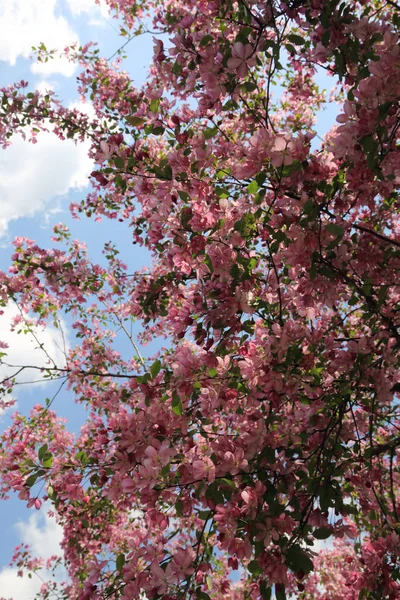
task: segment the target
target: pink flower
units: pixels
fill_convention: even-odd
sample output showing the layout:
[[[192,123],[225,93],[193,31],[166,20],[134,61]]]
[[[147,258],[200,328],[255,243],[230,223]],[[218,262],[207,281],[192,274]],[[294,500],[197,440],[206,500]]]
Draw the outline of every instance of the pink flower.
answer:
[[[215,480],[215,466],[213,462],[207,457],[205,457],[201,460],[197,460],[193,462],[193,474],[194,480],[198,480],[207,478],[208,482],[211,483]]]
[[[192,548],[185,548],[179,547],[174,554],[173,557],[172,569],[178,581],[180,581],[188,576],[192,575],[194,573],[193,562],[195,558],[195,554]]]
[[[256,491],[252,488],[248,486],[241,492],[241,496],[244,502],[249,506],[257,506],[258,502],[258,499]]]
[[[236,42],[233,46],[232,53],[232,57],[228,59],[227,64],[229,68],[233,70],[237,70],[238,76],[242,78],[246,76],[249,67],[255,66],[256,62],[256,57],[252,56],[253,52],[253,47],[249,44],[243,45],[243,42]]]
[[[136,489],[136,485],[134,481],[131,477],[126,477],[122,482],[122,489],[123,493],[129,495],[135,493]]]

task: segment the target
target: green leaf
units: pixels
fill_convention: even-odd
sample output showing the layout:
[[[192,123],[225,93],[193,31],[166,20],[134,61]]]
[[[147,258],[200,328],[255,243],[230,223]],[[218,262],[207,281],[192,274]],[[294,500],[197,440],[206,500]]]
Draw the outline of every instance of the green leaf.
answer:
[[[247,189],[248,193],[252,194],[256,194],[259,188],[259,186],[256,180],[253,180],[247,187]]]
[[[272,595],[272,588],[268,586],[267,585],[263,580],[260,584],[260,589],[261,595],[263,600],[270,600]]]
[[[300,36],[296,34],[289,34],[287,37],[287,38],[292,44],[299,45],[304,45],[305,43],[305,39]]]
[[[172,68],[172,71],[175,75],[179,75],[182,71],[182,66],[180,62],[176,61],[175,62]]]
[[[258,577],[263,572],[263,568],[260,565],[258,561],[254,560],[253,560],[249,562],[248,567],[249,572],[256,577]]]
[[[306,574],[310,573],[313,569],[313,562],[309,557],[302,549],[299,544],[294,544],[288,549],[286,556],[286,561],[289,567],[295,571],[295,572],[302,571]]]
[[[165,129],[162,127],[155,127],[152,129],[152,133],[155,135],[162,135],[164,133]]]
[[[274,464],[275,462],[275,449],[270,447],[265,447],[263,453],[267,462],[270,464]]]
[[[26,486],[30,488],[31,487],[35,484],[39,476],[38,473],[34,473],[28,477],[25,483]]]
[[[200,44],[201,47],[205,47],[207,45],[211,42],[212,42],[214,38],[211,35],[207,34],[201,39]]]
[[[172,411],[177,415],[181,417],[183,413],[183,409],[182,402],[179,396],[176,392],[173,392],[172,399],[172,405],[171,403]]]
[[[206,128],[204,131],[204,138],[207,140],[213,137],[217,134],[218,130],[217,127],[212,127],[214,128]]]
[[[125,563],[125,555],[122,553],[121,553],[117,556],[116,561],[116,567],[117,571],[122,572],[123,567]]]
[[[125,118],[127,119],[126,120],[130,125],[135,126],[143,125],[145,121],[145,119],[135,116],[129,116]]]
[[[115,156],[113,160],[116,167],[120,169],[123,169],[125,165],[125,163],[124,159],[118,156]]]
[[[161,369],[161,364],[160,360],[156,360],[151,366],[150,369],[150,371],[152,379],[154,379],[159,373]]]
[[[285,47],[289,54],[294,55],[296,54],[296,50],[294,46],[290,44],[285,44]]]
[[[260,187],[261,186],[262,186],[266,180],[267,176],[267,173],[263,171],[261,171],[261,172],[257,174],[255,178]]]
[[[126,182],[121,175],[121,174],[118,173],[116,176],[114,181],[116,186],[121,188],[125,191],[127,186]]]
[[[303,210],[304,214],[311,217],[311,218],[315,217],[318,213],[318,207],[312,199],[308,199],[304,205]]]
[[[231,480],[226,478],[222,478],[219,480],[221,484],[225,484],[224,485],[229,487],[230,488],[235,488],[236,490],[236,484]]]
[[[243,89],[248,92],[251,92],[257,89],[257,84],[254,82],[246,81],[242,86]]]
[[[212,500],[216,505],[225,503],[224,502],[224,496],[221,491],[219,487],[219,482],[215,481],[209,485],[206,490],[205,495],[206,498]]]
[[[39,449],[38,454],[39,461],[42,461],[43,457],[44,457],[48,450],[48,446],[49,445],[45,444]]]
[[[317,540],[322,540],[326,539],[331,536],[333,532],[332,531],[331,529],[322,527],[323,528],[317,528],[313,533],[314,538],[319,539]]]
[[[52,465],[53,461],[53,457],[51,454],[47,453],[43,458],[42,463],[43,467],[48,468],[50,468]]]
[[[376,150],[377,144],[372,135],[368,135],[361,139],[360,142],[363,147],[365,152],[368,153],[374,152]]]
[[[213,273],[214,270],[212,260],[210,256],[209,255],[205,255],[204,261],[203,261],[208,267],[211,273]]]
[[[213,514],[211,510],[206,510],[202,511],[199,511],[197,514],[198,518],[199,518],[202,520],[207,521],[210,517]]]
[[[282,166],[281,170],[280,170],[282,177],[287,177],[294,173],[299,171],[302,170],[302,162],[298,160],[294,160],[291,164]]]
[[[201,591],[197,591],[196,594],[197,600],[211,600],[210,596],[206,593]]]
[[[183,515],[183,508],[184,506],[183,501],[178,499],[175,503],[175,508],[177,516],[182,517]]]
[[[172,179],[172,169],[170,165],[169,164],[165,166],[163,176],[167,179]]]
[[[338,237],[342,237],[344,233],[344,227],[334,223],[328,223],[325,228],[330,233],[337,236]]]
[[[183,191],[178,191],[178,194],[181,199],[185,202],[188,202],[190,198],[188,193]]]
[[[283,584],[276,584],[275,588],[275,592],[276,600],[286,600],[287,597],[286,596],[285,588]]]
[[[244,238],[250,237],[257,229],[256,225],[256,221],[255,217],[253,213],[245,213],[240,220],[236,222],[234,226],[234,230],[238,231]]]
[[[55,492],[53,486],[49,485],[47,489],[47,494],[50,499],[54,499],[54,496]]]
[[[157,113],[159,108],[160,103],[160,99],[158,98],[153,98],[150,103],[150,109],[152,113]]]
[[[215,368],[210,368],[208,371],[208,375],[211,377],[216,377],[218,373],[217,369]]]

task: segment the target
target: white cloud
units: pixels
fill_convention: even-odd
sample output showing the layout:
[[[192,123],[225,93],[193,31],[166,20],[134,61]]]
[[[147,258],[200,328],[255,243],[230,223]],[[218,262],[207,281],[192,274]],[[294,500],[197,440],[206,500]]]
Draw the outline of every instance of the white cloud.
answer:
[[[17,569],[7,567],[0,570],[0,588],[1,598],[8,600],[33,600],[40,589],[42,582],[39,578],[35,577],[31,580],[26,576],[22,578],[17,576]]]
[[[11,304],[4,308],[4,314],[0,316],[0,341],[7,343],[9,347],[3,351],[8,353],[3,359],[6,364],[0,365],[0,382],[7,378],[12,377],[18,370],[17,366],[11,367],[6,365],[29,365],[41,368],[47,365],[52,366],[50,359],[59,367],[63,367],[65,363],[64,351],[68,351],[68,338],[66,324],[61,321],[61,328],[56,328],[52,325],[48,325],[45,329],[36,329],[33,335],[29,333],[17,333],[18,329],[23,329],[23,324],[14,331],[10,331],[11,320],[20,314],[17,307]],[[18,375],[17,382],[22,383],[30,381],[38,381],[43,386],[46,382],[38,369],[26,369]],[[43,349],[38,345],[42,343]]]
[[[54,49],[61,50],[65,47],[79,41],[78,35],[72,30],[67,20],[61,15],[56,15],[57,0],[4,0],[0,4],[0,29],[2,33],[0,39],[0,60],[8,61],[11,65],[15,64],[18,57],[28,58],[32,51],[32,46],[37,47],[42,41],[49,50]],[[53,73],[60,73],[66,76],[70,76],[74,73],[76,66],[64,58],[56,58],[45,63],[34,62],[31,68],[34,73],[49,75]]]
[[[53,92],[59,87],[58,82],[50,80],[40,80],[39,82],[35,83],[35,90],[39,91],[40,93],[44,95],[52,90]]]
[[[35,513],[26,521],[17,523],[16,527],[19,532],[20,542],[29,545],[33,556],[40,557],[46,559],[53,555],[61,555],[60,543],[62,540],[62,528],[55,522],[54,518],[49,517],[43,510],[39,513]],[[11,598],[14,600],[30,600],[34,598],[35,594],[39,592],[43,581],[34,575],[30,579],[25,574],[22,578],[17,576],[18,568],[4,567],[0,572],[0,593],[2,597],[6,599]],[[52,574],[45,570],[39,574],[44,581],[50,580]],[[60,572],[60,575],[63,580],[65,573]]]
[[[101,14],[105,17],[109,17],[109,9],[105,1],[101,0],[98,4],[95,0],[67,0],[67,4],[71,12],[74,16],[78,16],[84,13],[89,13],[93,15]]]
[[[45,511],[45,507],[39,512],[32,514],[27,522],[23,521],[16,523],[16,527],[19,532],[21,542],[30,546],[33,555],[40,557],[46,560],[54,555],[60,555],[62,552],[60,546],[63,536],[63,530],[61,526],[57,524],[54,517],[50,517]]]
[[[25,141],[20,137],[15,138],[12,145],[0,154],[0,237],[7,234],[8,226],[10,222],[22,217],[32,217],[38,213],[47,210],[50,204],[52,210],[59,207],[61,197],[66,195],[71,189],[82,189],[88,185],[88,177],[92,168],[92,161],[88,156],[89,142],[75,144],[72,140],[61,141],[51,132],[39,134],[37,143],[33,144]]]

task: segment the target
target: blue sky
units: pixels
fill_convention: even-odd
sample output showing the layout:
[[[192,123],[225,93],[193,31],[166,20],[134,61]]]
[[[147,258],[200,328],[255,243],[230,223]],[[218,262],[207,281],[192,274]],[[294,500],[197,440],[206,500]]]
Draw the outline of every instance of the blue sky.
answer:
[[[100,261],[103,242],[117,239],[123,260],[134,270],[149,262],[148,252],[131,244],[131,233],[126,225],[107,221],[96,223],[85,218],[79,222],[71,219],[68,209],[70,202],[78,202],[86,196],[89,172],[93,169],[84,144],[76,146],[71,142],[60,142],[52,133],[39,136],[38,144],[34,146],[18,139],[5,151],[0,151],[0,268],[6,270],[10,263],[11,248],[10,241],[16,236],[27,236],[43,247],[49,247],[52,225],[62,221],[70,227],[74,238],[86,241],[91,259]],[[98,43],[101,55],[107,57],[112,55],[124,41],[118,34],[118,23],[110,17],[104,5],[97,6],[93,0],[0,0],[0,87],[22,79],[29,81],[32,89],[53,89],[66,105],[79,103],[75,78],[78,73],[65,61],[55,60],[43,65],[30,60],[31,48],[43,41],[48,48],[61,49],[79,39],[82,44],[92,40]],[[0,502],[0,524],[3,542],[0,547],[0,594],[7,598],[13,596],[14,600],[31,600],[40,586],[40,581],[16,578],[16,570],[7,568],[14,546],[20,542],[29,543],[37,554],[56,552],[62,533],[43,511],[27,510],[22,502],[12,498],[9,502]],[[145,80],[147,68],[152,55],[152,35],[144,35],[132,40],[126,48],[128,57],[124,66],[138,87]],[[42,364],[34,344],[30,341],[9,333],[6,317],[0,323],[0,339],[10,342],[10,358]],[[18,386],[16,393],[19,410],[26,413],[32,404],[43,401],[55,391],[50,384],[42,384]],[[67,393],[63,392],[57,399],[56,411],[69,419],[71,428],[76,430],[82,418],[82,409],[73,405]],[[57,355],[60,339],[56,330],[51,327],[40,333],[40,340]],[[318,131],[321,136],[329,129],[337,113],[337,106],[331,106],[319,116]],[[10,424],[10,414],[0,415],[0,431]],[[322,87],[330,87],[331,81],[323,75],[319,82]],[[5,316],[9,318],[14,314],[11,308]],[[0,367],[0,376],[4,377],[4,368]]]

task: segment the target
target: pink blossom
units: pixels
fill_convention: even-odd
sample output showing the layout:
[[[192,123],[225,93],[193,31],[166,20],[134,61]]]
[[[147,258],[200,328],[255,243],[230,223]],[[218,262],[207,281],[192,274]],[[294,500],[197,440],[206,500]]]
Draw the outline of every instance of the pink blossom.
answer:
[[[255,66],[256,62],[256,58],[254,54],[254,48],[249,44],[245,44],[245,45],[241,42],[236,42],[232,48],[232,56],[228,59],[227,63],[229,68],[233,70],[237,70],[238,76],[242,78],[246,76],[249,68]]]

